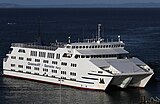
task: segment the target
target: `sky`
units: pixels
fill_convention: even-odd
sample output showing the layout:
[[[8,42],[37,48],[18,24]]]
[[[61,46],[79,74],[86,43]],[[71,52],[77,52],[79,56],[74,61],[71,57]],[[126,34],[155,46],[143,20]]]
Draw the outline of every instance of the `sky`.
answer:
[[[73,4],[116,4],[131,3],[150,3],[148,2],[156,3],[160,3],[160,0],[0,0],[0,3],[12,3],[16,4],[31,5],[58,5]]]

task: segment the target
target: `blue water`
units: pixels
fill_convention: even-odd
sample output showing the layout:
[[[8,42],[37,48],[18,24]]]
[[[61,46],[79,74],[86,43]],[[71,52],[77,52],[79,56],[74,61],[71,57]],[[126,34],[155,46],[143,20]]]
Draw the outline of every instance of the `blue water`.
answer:
[[[38,35],[38,25],[40,21],[40,29],[41,37],[46,45],[50,44],[56,40],[66,42],[69,35],[72,42],[95,36],[96,32],[97,24],[100,23],[102,24],[102,37],[106,39],[112,40],[117,40],[117,36],[121,34],[121,38],[126,44],[126,49],[133,55],[138,57],[148,64],[154,69],[156,76],[158,76],[158,72],[160,73],[160,13],[160,9],[142,9],[124,9],[113,9],[115,8],[109,9],[68,9],[64,8],[60,9],[0,9],[0,59],[0,70],[2,74],[2,59],[8,51],[9,47],[12,42],[33,42],[37,39]],[[3,104],[44,104],[42,103],[51,104],[60,104],[60,102],[63,104],[129,104],[137,104],[141,96],[146,96],[147,99],[151,97],[151,96],[155,97],[156,96],[160,97],[160,82],[156,81],[154,77],[147,85],[144,89],[135,88],[121,89],[109,89],[105,92],[81,90],[63,86],[61,91],[60,86],[48,84],[25,80],[5,77],[0,77],[0,103]]]

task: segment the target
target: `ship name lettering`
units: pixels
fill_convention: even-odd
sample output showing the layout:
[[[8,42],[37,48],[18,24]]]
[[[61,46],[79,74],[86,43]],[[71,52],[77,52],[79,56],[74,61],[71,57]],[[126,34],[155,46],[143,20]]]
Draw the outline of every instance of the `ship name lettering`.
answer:
[[[53,68],[55,67],[51,65],[44,64],[44,67]]]
[[[40,66],[40,63],[34,63],[28,62],[28,65]]]

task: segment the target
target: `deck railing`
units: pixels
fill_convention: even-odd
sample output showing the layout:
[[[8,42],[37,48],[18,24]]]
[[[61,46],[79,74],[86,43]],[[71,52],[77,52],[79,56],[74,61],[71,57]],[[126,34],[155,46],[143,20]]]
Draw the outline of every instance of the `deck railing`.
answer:
[[[16,47],[29,48],[39,49],[50,50],[55,50],[59,47],[55,46],[45,46],[37,45],[33,43],[12,43],[11,45],[12,47]]]

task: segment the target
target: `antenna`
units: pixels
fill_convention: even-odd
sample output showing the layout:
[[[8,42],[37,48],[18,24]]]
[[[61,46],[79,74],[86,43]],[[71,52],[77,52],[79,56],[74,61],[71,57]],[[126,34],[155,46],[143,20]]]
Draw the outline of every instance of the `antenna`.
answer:
[[[120,35],[118,35],[118,42],[122,41],[120,39]]]
[[[98,32],[97,36],[98,34],[97,41],[98,44],[102,41],[100,35],[101,37],[101,24],[98,24]]]
[[[70,35],[68,38],[68,42],[70,45]]]
[[[100,40],[101,36],[100,38],[101,34],[101,24],[98,24],[98,41],[100,41]]]

